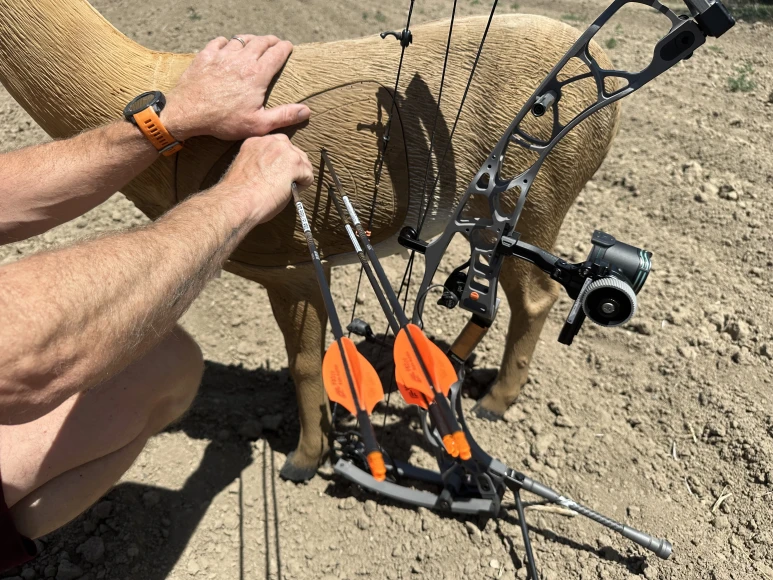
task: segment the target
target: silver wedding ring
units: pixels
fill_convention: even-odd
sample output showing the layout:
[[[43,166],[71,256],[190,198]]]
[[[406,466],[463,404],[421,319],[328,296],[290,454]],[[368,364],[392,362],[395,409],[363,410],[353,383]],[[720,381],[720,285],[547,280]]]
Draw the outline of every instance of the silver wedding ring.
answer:
[[[230,38],[232,39],[230,40],[235,40],[239,41],[242,45],[244,48],[246,45],[246,44],[245,40],[238,36],[234,36]]]

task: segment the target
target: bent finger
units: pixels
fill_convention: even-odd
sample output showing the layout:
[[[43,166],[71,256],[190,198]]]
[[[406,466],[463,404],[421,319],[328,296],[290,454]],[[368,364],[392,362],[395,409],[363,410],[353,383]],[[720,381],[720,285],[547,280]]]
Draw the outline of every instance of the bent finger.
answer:
[[[255,59],[260,59],[265,52],[278,44],[282,42],[278,37],[271,35],[266,36],[256,36],[248,45],[249,50],[247,54]]]
[[[224,36],[220,36],[210,41],[202,50],[201,53],[213,53],[219,51],[227,45],[229,41]]]
[[[297,181],[301,186],[306,187],[310,186],[314,181],[314,177],[313,168],[306,155],[303,151],[300,151],[300,165],[298,171]]]
[[[266,50],[264,54],[260,57],[259,63],[264,81],[269,82],[283,67],[286,63],[293,50],[293,45],[286,41],[282,41]]]

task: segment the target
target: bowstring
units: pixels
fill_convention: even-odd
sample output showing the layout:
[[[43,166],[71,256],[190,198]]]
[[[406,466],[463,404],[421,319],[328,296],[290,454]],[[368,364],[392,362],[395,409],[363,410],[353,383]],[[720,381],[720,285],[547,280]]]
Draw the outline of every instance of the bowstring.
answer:
[[[431,199],[427,199],[427,185],[431,168],[432,153],[434,149],[437,126],[446,74],[457,4],[457,0],[454,0],[453,8],[445,52],[442,72],[428,154],[417,221],[418,229],[416,233],[420,236],[431,205]],[[368,229],[371,231],[378,199],[381,178],[387,150],[390,140],[391,127],[407,43],[401,43],[401,51],[389,115],[386,124],[377,166],[372,201],[368,219]],[[442,169],[475,74],[498,2],[494,0],[480,44],[473,63],[448,141],[445,146],[430,193],[434,196]],[[406,308],[411,286],[416,251],[411,251],[398,291],[398,300],[405,293],[402,307]],[[395,379],[392,373],[386,399],[386,408],[378,446],[382,447]],[[364,269],[361,265],[352,310],[351,321],[355,320]],[[411,0],[405,28],[409,31],[415,0]],[[377,359],[383,354],[384,342],[378,348]],[[388,325],[383,334],[387,336],[390,330]]]
[[[419,207],[419,215],[417,215],[417,228],[420,227],[421,221],[419,217],[422,213],[426,197],[426,191],[431,165],[432,155],[434,148],[437,125],[443,92],[451,41],[457,5],[457,0],[454,0],[451,19],[447,41],[441,78],[432,131],[430,142],[430,146],[425,170],[425,174],[423,182],[421,199]]]
[[[401,41],[401,49],[389,114],[385,127],[378,159],[372,201],[368,217],[368,231],[372,230],[372,226],[378,199],[380,184],[386,153],[389,145],[392,122],[399,86],[406,48],[410,44]],[[391,395],[394,385],[394,372],[392,374],[386,400],[386,409],[378,444],[382,447],[388,413],[390,407]],[[361,265],[355,294],[353,302],[350,324],[354,321],[364,272],[364,265]],[[409,31],[415,0],[411,0],[404,30]],[[384,345],[383,341],[377,352],[376,360],[380,359],[383,353]],[[382,334],[386,337],[390,330],[388,325]]]
[[[417,238],[420,238],[431,204],[431,199],[435,194],[442,170],[459,120],[471,86],[499,0],[494,0],[481,41],[471,68],[465,89],[447,142],[440,160],[437,166],[437,172],[430,193],[430,199],[427,199],[426,207],[423,207],[425,198],[425,190],[422,191],[422,202],[420,206],[420,220],[418,221]],[[443,72],[434,125],[425,175],[425,186],[431,163],[431,154],[433,150],[443,84],[451,38],[451,32],[449,31]],[[412,250],[408,260],[403,278],[398,293],[398,298],[405,288],[406,295],[406,302],[409,295],[416,252]],[[452,15],[451,29],[454,19]],[[456,0],[454,4],[454,12],[456,7]]]
[[[386,123],[378,160],[378,165],[376,171],[373,196],[368,218],[368,231],[372,230],[373,221],[378,198],[380,183],[386,152],[389,144],[392,120],[396,101],[404,58],[405,50],[409,44],[401,42],[401,50],[389,115]],[[356,315],[356,311],[364,270],[364,266],[361,265],[352,310],[352,314],[350,323],[354,321]],[[411,0],[405,28],[404,30],[409,30],[414,6],[416,0]]]

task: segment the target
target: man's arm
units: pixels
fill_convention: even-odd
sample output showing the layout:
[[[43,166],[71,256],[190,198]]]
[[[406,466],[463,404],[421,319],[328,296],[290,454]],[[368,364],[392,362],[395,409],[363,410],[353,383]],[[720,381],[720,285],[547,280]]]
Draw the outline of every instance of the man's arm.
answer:
[[[83,214],[100,204],[153,163],[158,157],[157,151],[136,127],[124,120],[70,139],[36,146],[0,156],[0,245],[34,236]],[[292,45],[273,36],[263,37],[244,35],[245,47],[235,40],[215,39],[200,52],[167,97],[167,105],[159,117],[172,135],[181,141],[203,134],[234,141],[258,135],[264,135],[278,128],[309,119],[309,109],[303,105],[287,105],[266,110],[263,106],[268,85],[284,64],[292,51]]]
[[[305,154],[291,144],[285,135],[246,140],[239,155],[219,186],[184,201],[153,224],[131,231],[31,257],[0,268],[0,420],[0,424],[21,424],[44,414],[72,396],[99,384],[147,351],[165,336],[250,229],[272,218],[288,201],[293,180],[306,187],[313,181],[313,170]]]

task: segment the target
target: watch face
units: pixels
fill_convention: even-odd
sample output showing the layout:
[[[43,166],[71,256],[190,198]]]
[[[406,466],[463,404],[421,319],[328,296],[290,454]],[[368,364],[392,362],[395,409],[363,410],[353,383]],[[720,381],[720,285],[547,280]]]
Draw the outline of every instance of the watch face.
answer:
[[[134,103],[132,107],[135,111],[141,111],[145,109],[153,103],[156,99],[155,94],[151,93],[147,93],[137,98]]]
[[[126,107],[125,113],[128,119],[151,106],[155,105],[158,112],[165,106],[165,99],[162,93],[155,91],[151,91],[142,94],[135,99]]]

